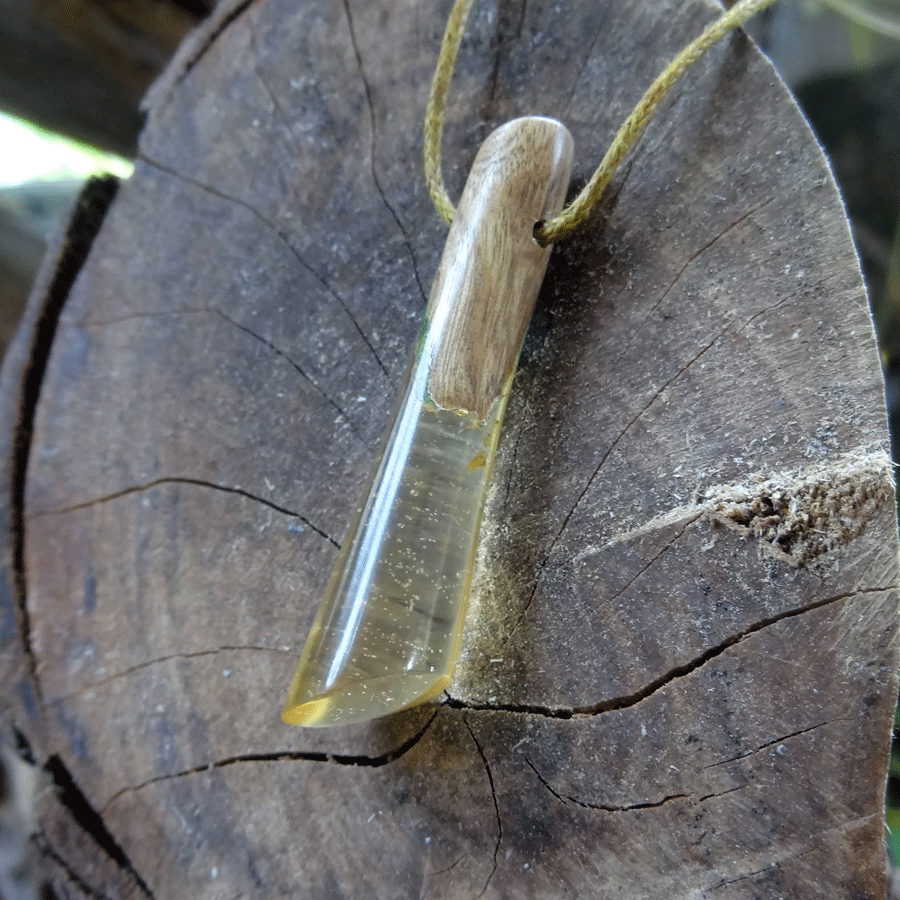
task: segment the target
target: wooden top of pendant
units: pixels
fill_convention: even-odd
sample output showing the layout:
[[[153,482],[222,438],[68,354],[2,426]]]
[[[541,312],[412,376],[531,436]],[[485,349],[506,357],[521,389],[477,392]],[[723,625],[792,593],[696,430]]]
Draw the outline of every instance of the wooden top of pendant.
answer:
[[[540,247],[533,237],[534,224],[559,212],[564,201],[572,167],[573,141],[563,124],[544,117],[523,117],[501,126],[487,138],[475,159],[454,219],[431,291],[427,312],[429,327],[441,330],[430,369],[429,394],[442,407],[473,412],[482,420],[514,369],[552,249]]]
[[[897,537],[881,373],[867,301],[842,205],[819,145],[769,61],[740,33],[717,45],[683,80],[619,172],[591,222],[554,250],[526,337],[499,443],[460,664],[448,700],[360,727],[296,730],[279,720],[284,695],[396,398],[447,234],[422,183],[422,115],[450,0],[221,0],[151,94],[135,173],[112,200],[100,190],[78,211],[63,253],[49,264],[3,367],[0,432],[0,707],[61,788],[40,793],[36,840],[59,897],[119,900],[398,900],[450,900],[884,898],[885,888],[882,804],[898,683]],[[719,2],[677,0],[476,2],[451,88],[443,147],[449,195],[459,197],[479,146],[501,124],[531,113],[565,122],[577,147],[572,186],[582,185],[653,76],[717,14]]]

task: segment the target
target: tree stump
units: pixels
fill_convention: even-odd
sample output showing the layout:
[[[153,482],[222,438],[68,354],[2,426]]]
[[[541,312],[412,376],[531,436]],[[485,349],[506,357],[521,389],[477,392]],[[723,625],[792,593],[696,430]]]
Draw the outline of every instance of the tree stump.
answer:
[[[884,895],[882,800],[897,679],[897,541],[880,372],[865,295],[839,198],[822,154],[776,73],[742,34],[715,48],[666,102],[588,228],[555,250],[514,386],[484,527],[469,626],[457,678],[441,702],[360,727],[305,731],[282,726],[279,709],[349,516],[371,464],[417,331],[445,232],[423,189],[420,122],[448,4],[402,0],[225,4],[184,46],[150,96],[137,171],[111,204],[108,185],[92,188],[6,362],[3,390],[9,475],[2,638],[6,713],[58,787],[41,799],[39,840],[62,896],[188,898],[709,898],[877,898]],[[716,13],[708,3],[485,1],[475,8],[452,89],[444,157],[455,196],[480,142],[493,127],[519,114],[559,116],[576,138],[576,187],[592,171],[615,129],[657,71]]]

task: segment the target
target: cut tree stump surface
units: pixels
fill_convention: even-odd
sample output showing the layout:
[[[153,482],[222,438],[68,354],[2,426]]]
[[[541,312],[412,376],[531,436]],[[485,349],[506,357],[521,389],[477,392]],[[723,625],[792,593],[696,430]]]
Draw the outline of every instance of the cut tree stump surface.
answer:
[[[446,233],[424,190],[420,121],[449,3],[271,0],[222,6],[188,41],[151,94],[136,172],[111,203],[109,185],[92,186],[57,260],[50,260],[3,374],[10,506],[4,512],[2,657],[5,712],[59,787],[41,797],[39,841],[62,896],[186,898],[628,898],[632,900],[883,897],[882,799],[897,683],[897,538],[880,371],[866,299],[840,200],[820,150],[776,73],[742,34],[713,49],[666,102],[590,224],[554,252],[514,386],[485,523],[470,620],[457,677],[442,701],[369,725],[333,730],[291,730],[278,718],[292,672],[396,395]],[[581,185],[652,76],[716,13],[706,2],[484,2],[476,3],[451,91],[444,164],[454,197],[481,141],[494,126],[523,113],[559,116],[576,138],[575,185]]]

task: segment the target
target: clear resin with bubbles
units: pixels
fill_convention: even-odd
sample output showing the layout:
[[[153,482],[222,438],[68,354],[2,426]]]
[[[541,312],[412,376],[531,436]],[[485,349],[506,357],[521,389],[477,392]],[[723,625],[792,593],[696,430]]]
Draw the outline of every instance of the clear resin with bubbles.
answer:
[[[449,682],[458,655],[482,511],[509,385],[480,422],[470,414],[440,408],[428,397],[428,353],[422,353],[414,367],[365,500],[346,539],[296,673],[283,718],[292,725],[325,726],[363,721],[411,706],[438,695]]]

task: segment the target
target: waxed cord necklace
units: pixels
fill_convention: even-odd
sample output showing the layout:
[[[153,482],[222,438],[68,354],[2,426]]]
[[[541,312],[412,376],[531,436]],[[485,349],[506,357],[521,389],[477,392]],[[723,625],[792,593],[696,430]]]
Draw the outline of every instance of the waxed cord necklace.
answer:
[[[662,101],[676,83],[703,54],[733,29],[740,26],[760,11],[774,4],[777,0],[741,0],[705,29],[702,34],[683,49],[651,84],[631,113],[621,125],[601,162],[584,188],[560,214],[538,226],[535,232],[535,239],[543,246],[558,242],[570,236],[586,219],[599,200],[626,154],[639,139]],[[439,215],[449,224],[454,220],[455,208],[447,193],[441,171],[441,144],[447,96],[466,22],[475,0],[455,0],[449,16],[431,86],[424,123],[424,170],[429,193]]]

